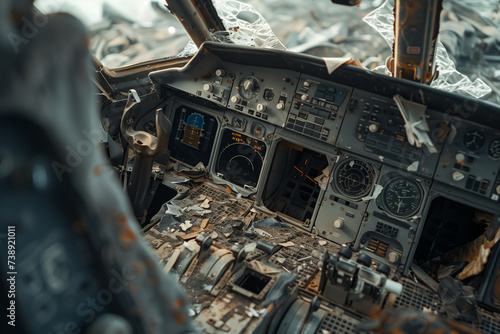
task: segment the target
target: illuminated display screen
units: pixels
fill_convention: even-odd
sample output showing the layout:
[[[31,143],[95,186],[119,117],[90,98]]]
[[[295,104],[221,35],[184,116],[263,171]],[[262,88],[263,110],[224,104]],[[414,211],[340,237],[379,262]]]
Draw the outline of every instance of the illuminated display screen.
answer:
[[[217,174],[230,182],[243,187],[245,186],[255,188],[257,184],[261,171],[266,150],[266,146],[264,142],[252,138],[240,133],[228,130],[225,130],[223,134],[216,169]]]
[[[176,109],[173,124],[173,128],[169,145],[172,157],[192,166],[196,165],[200,160],[206,167],[209,161],[218,126],[216,118],[189,107],[185,106],[181,106]]]

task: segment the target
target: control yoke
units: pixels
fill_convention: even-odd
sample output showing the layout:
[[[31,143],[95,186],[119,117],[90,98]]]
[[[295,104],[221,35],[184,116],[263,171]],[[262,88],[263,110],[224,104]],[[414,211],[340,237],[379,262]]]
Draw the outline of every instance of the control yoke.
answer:
[[[157,137],[145,131],[136,131],[134,128],[138,121],[136,118],[139,104],[141,100],[136,90],[130,89],[127,101],[122,118],[120,127],[121,133],[135,154],[135,158],[132,173],[129,181],[127,185],[127,189],[134,211],[135,216],[142,222],[146,215],[147,201],[147,195],[149,187],[153,164],[153,158],[166,152],[172,127],[171,123],[166,117],[161,108],[156,110],[156,127]]]

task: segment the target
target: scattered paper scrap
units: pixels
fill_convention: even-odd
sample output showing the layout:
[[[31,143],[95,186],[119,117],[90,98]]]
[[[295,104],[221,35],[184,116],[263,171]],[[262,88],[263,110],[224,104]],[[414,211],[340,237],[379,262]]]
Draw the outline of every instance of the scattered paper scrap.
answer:
[[[437,149],[429,136],[430,129],[427,123],[425,113],[427,106],[404,99],[401,95],[397,94],[393,98],[396,103],[405,122],[405,128],[408,142],[412,145],[421,148],[422,144],[426,146],[430,153],[438,153]]]

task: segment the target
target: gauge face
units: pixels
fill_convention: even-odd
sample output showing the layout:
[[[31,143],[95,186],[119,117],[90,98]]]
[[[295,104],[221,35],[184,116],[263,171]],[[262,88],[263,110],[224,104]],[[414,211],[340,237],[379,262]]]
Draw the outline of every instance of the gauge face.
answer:
[[[500,138],[496,138],[491,141],[489,146],[488,151],[489,156],[495,159],[496,159],[500,158]]]
[[[217,174],[226,180],[232,183],[243,187],[247,186],[255,188],[259,178],[263,163],[263,159],[265,155],[266,147],[265,143],[236,132],[226,130],[223,135],[221,144],[221,148],[216,167]]]
[[[239,130],[244,130],[246,123],[247,122],[243,119],[236,117],[234,117],[232,121],[232,126]]]
[[[241,97],[247,100],[248,100],[252,99],[256,97],[259,91],[259,86],[258,79],[254,77],[250,76],[248,76],[243,78],[240,82],[238,87],[238,91]]]
[[[266,132],[266,128],[261,124],[257,122],[253,122],[253,123],[250,129],[250,133],[254,136],[260,138],[264,137]]]
[[[355,199],[361,198],[368,195],[370,192],[374,183],[375,174],[372,166],[364,162],[354,159],[344,161],[341,165],[340,165],[335,174],[335,182],[339,192],[344,195],[350,198]]]
[[[401,217],[406,217],[411,216],[418,212],[422,199],[422,192],[421,188],[417,182],[411,179],[400,177],[401,178],[396,178],[388,182],[384,188],[382,195],[383,203],[385,209],[394,215]]]
[[[475,130],[470,130],[464,134],[463,139],[463,143],[464,147],[470,150],[476,151],[480,149],[484,146],[486,138],[482,130],[477,129],[473,129]]]

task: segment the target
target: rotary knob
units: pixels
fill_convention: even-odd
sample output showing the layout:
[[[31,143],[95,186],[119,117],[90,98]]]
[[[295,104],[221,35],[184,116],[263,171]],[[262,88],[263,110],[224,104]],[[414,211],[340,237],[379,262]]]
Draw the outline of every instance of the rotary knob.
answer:
[[[280,110],[284,110],[285,108],[285,104],[283,102],[279,102],[276,106],[277,109]]]
[[[463,180],[465,177],[465,176],[462,172],[456,171],[454,173],[453,171],[452,177],[453,181],[457,181],[456,182]]]
[[[257,111],[262,112],[264,112],[266,110],[267,106],[265,103],[260,103],[262,104],[258,104],[257,107]]]
[[[344,222],[343,219],[340,218],[336,219],[333,223],[334,227],[338,229],[340,229],[344,226]]]
[[[239,94],[243,99],[250,100],[256,97],[256,96],[259,91],[259,84],[258,79],[252,76],[247,76],[242,79],[239,84],[238,88]]]
[[[455,156],[456,161],[459,162],[465,162],[466,157],[465,156],[463,153],[457,153]]]
[[[226,74],[225,70],[220,68],[218,69],[217,69],[215,73],[217,77],[224,77]]]
[[[235,95],[231,97],[231,100],[232,102],[237,104],[238,103],[242,100],[241,99],[238,95]]]
[[[310,87],[310,85],[311,85],[309,81],[304,81],[303,85],[305,86],[303,87]]]
[[[213,85],[211,84],[205,84],[203,87],[204,90],[208,92],[211,92],[213,89]]]
[[[400,257],[400,255],[396,252],[393,251],[388,254],[388,261],[391,263],[397,263],[399,261]]]
[[[303,101],[307,101],[308,97],[308,95],[307,94],[303,94],[302,96],[301,94],[301,100]]]
[[[378,131],[379,127],[377,124],[372,123],[371,125],[370,123],[369,130],[369,131],[373,133]]]

